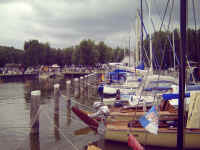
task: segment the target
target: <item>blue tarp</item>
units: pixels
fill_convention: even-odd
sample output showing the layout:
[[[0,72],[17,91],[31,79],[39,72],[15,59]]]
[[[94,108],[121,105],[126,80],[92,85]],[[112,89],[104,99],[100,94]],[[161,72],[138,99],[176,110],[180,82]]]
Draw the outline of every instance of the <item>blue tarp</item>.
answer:
[[[164,100],[178,99],[179,98],[179,94],[175,94],[169,93],[171,94],[163,94],[162,96]],[[185,93],[185,97],[190,97],[190,93]]]
[[[144,70],[144,63],[143,62],[137,66],[136,69]]]
[[[187,91],[193,91],[200,90],[200,85],[188,85],[186,88]]]
[[[117,81],[122,80],[126,80],[126,72],[109,72],[108,74],[111,82],[113,82],[115,79]]]

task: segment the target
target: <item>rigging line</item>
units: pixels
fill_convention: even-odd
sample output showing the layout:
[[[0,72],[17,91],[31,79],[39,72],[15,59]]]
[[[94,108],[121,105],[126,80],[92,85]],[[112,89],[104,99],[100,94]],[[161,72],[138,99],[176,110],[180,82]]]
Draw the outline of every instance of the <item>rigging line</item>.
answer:
[[[169,36],[167,36],[167,38],[171,47],[172,49],[173,47],[173,46]],[[175,52],[175,56],[178,63],[179,65],[179,61]]]
[[[161,72],[162,67],[164,63],[165,54],[167,49],[167,43],[166,45],[167,41],[165,41],[165,44],[163,45],[165,45],[162,56],[161,63],[159,70]]]
[[[167,29],[169,30],[170,25],[173,11],[174,5],[174,0],[172,0],[172,4],[171,8],[169,21]]]
[[[168,0],[166,10],[165,8],[165,13],[163,19],[161,19],[163,18],[159,15],[162,22],[160,29],[160,31],[161,31],[164,20],[164,19],[166,15],[167,9],[169,4],[169,0]],[[160,65],[159,70],[161,70],[162,65]],[[164,61],[164,56],[162,57],[163,59]],[[160,13],[159,12],[159,14],[160,14]],[[161,43],[160,44],[161,46]],[[163,53],[163,55],[164,55],[164,54]],[[162,59],[161,58],[161,60],[162,60]],[[163,63],[162,62],[162,64],[163,64]]]
[[[151,61],[147,54],[147,50],[144,45],[144,49],[143,47],[145,54],[146,59],[147,58],[149,65],[151,62],[149,61]],[[148,36],[147,39],[150,39],[148,37],[150,36]]]
[[[196,8],[195,10],[194,0],[192,0],[193,10],[193,14],[195,26],[195,33],[196,31]]]
[[[197,10],[196,8],[197,14],[200,14],[199,9],[200,11],[200,1],[197,0],[196,2]],[[198,23],[196,24],[200,24],[200,15],[197,15],[197,19]]]
[[[143,20],[142,22],[142,17],[138,9],[138,14],[141,22],[142,24],[142,28],[143,26],[147,39],[149,35],[148,34],[145,26]],[[144,44],[142,49],[144,49],[145,53],[146,57],[148,57],[147,54],[146,49],[144,48]],[[150,60],[149,61],[150,63]]]
[[[142,26],[146,34],[147,37],[148,35],[148,33],[145,26],[143,21],[141,21],[142,19],[142,17],[138,9],[138,14],[141,22],[142,24]]]
[[[168,0],[166,6],[163,18],[162,17],[162,21],[159,31],[163,30],[162,29],[163,22],[164,22],[167,11],[169,4],[169,0]]]
[[[162,9],[159,5],[158,7],[157,1],[154,1],[156,6],[155,7],[157,8],[157,12],[159,13],[157,13],[160,20],[161,22],[162,20],[162,15],[161,17],[162,13]],[[166,30],[165,24],[163,25],[165,28]],[[159,27],[159,24],[158,25]]]
[[[155,26],[153,20],[151,16],[151,21],[154,31],[155,33],[156,31]],[[147,8],[148,9],[149,9],[148,5],[147,0],[145,0],[145,4]]]
[[[192,76],[192,81],[193,79],[194,84],[196,84],[196,79],[195,81],[194,75],[192,71],[192,69],[187,56],[186,54],[186,60],[187,64],[189,67],[189,71]]]
[[[164,14],[163,20],[161,19],[161,20],[164,21],[169,3],[169,0],[168,0],[166,9],[165,9],[165,14]],[[144,23],[142,22],[142,25],[143,25],[147,37],[148,37],[148,35]],[[140,11],[138,14],[139,14],[140,18],[141,19]],[[160,29],[161,30],[162,27],[162,24],[161,24],[161,28]],[[147,5],[148,8],[148,5]],[[163,23],[163,22],[162,22]]]
[[[64,135],[61,131],[60,128],[59,128],[54,124],[52,122],[48,114],[45,112],[46,115],[51,124],[53,124],[54,127],[58,130],[59,130],[59,133],[63,136],[65,140],[71,144],[74,149],[79,150],[76,145],[73,144],[71,140]]]

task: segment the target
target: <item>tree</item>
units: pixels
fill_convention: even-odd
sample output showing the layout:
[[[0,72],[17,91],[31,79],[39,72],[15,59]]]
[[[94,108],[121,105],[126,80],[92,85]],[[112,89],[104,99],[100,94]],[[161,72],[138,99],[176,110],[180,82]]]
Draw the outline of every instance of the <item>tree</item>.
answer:
[[[109,50],[107,46],[105,45],[103,41],[99,42],[99,44],[97,45],[97,49],[99,53],[99,57],[98,62],[103,64],[108,62],[110,58],[109,54]]]
[[[84,40],[80,42],[79,53],[80,51],[80,64],[85,65],[92,65],[96,64],[98,59],[97,60],[98,55],[98,51],[95,49],[95,45],[94,41],[93,41],[89,39],[88,40]]]

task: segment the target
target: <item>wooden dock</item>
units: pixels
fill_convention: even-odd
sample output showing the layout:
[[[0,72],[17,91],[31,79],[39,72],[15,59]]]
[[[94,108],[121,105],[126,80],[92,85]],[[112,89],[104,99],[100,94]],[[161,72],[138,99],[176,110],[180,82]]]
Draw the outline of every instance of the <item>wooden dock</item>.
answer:
[[[38,73],[33,73],[35,74],[0,74],[0,80],[4,81],[8,81],[6,80],[11,81],[21,80],[28,79],[36,79],[40,76],[39,75]],[[104,71],[98,70],[100,71],[89,71],[85,72],[75,71],[68,71],[62,72],[64,75],[64,77],[77,78],[81,77],[82,76],[88,75],[95,72],[95,73],[100,74],[105,73],[105,71]]]
[[[4,75],[0,74],[0,80],[5,81],[13,81],[20,80],[29,79],[33,79],[38,78],[38,74],[9,74],[11,75],[8,74]]]

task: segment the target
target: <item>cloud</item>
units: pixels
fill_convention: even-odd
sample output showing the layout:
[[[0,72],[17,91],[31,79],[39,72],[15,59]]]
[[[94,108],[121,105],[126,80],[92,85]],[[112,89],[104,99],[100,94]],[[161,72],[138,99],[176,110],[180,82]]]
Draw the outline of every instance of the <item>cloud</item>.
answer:
[[[117,46],[123,44],[124,39],[128,39],[131,31],[135,30],[136,14],[138,8],[140,8],[140,1],[126,0],[53,0],[31,0],[0,0],[0,6],[1,12],[0,17],[2,18],[0,32],[2,38],[0,44],[3,45],[14,46],[18,48],[23,48],[24,40],[37,39],[43,42],[49,42],[52,47],[62,48],[71,46],[79,43],[81,39],[85,39],[89,38],[98,41],[104,41],[110,44],[110,46]],[[159,29],[167,1],[165,0],[152,0],[151,10],[152,18],[157,31]],[[179,2],[175,0],[172,20],[170,28],[179,24]],[[152,25],[149,25],[148,18],[148,11],[145,0],[143,2],[144,22],[148,32],[149,28],[153,29]],[[164,23],[163,29],[167,29],[170,9],[168,9]],[[196,4],[196,14],[200,13],[198,4]],[[193,18],[190,11],[190,15],[188,20],[192,23]],[[199,25],[200,17],[197,15],[197,24]],[[135,39],[135,35],[131,32],[131,39]],[[189,11],[192,8],[190,4]],[[196,0],[195,3],[199,3]]]

